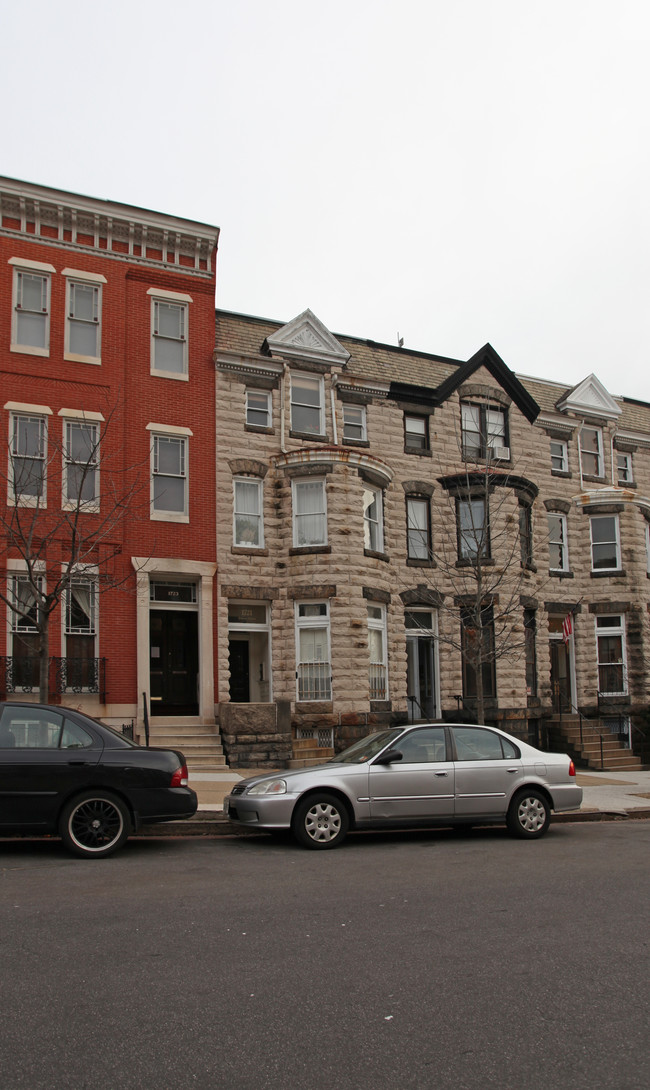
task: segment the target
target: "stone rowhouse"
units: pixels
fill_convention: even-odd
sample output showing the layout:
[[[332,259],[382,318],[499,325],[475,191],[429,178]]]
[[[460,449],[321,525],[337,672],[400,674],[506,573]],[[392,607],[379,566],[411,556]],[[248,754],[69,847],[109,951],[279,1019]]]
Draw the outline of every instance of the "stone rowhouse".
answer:
[[[217,310],[216,328],[217,420],[219,715],[222,733],[232,764],[279,764],[306,745],[339,748],[375,724],[474,716],[478,682],[471,652],[476,636],[470,605],[479,593],[486,610],[486,662],[481,666],[487,719],[520,736],[539,741],[553,712],[581,710],[630,736],[648,705],[650,457],[650,404],[610,395],[593,374],[576,387],[516,376],[488,344],[466,362],[332,334],[309,309],[287,324]]]
[[[3,178],[0,182],[0,369],[3,457],[0,501],[7,515],[34,516],[36,534],[52,536],[38,560],[44,592],[69,558],[69,539],[61,514],[79,514],[79,535],[92,547],[50,624],[51,698],[73,704],[116,725],[136,718],[141,737],[145,698],[154,718],[214,723],[214,607],[215,543],[214,372],[213,368],[216,227],[139,208]],[[38,700],[32,603],[25,582],[25,557],[4,520],[1,578],[6,597],[18,596],[26,607],[21,617],[0,602],[0,688],[4,694]],[[115,508],[129,492],[128,510]]]

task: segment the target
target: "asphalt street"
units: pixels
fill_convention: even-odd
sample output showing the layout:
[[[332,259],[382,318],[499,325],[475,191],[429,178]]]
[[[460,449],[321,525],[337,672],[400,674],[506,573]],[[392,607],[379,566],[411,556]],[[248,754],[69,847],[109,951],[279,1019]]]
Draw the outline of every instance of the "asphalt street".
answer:
[[[68,857],[57,840],[0,843],[1,1074],[3,1090],[106,1090],[214,1088],[233,1090],[375,1090],[413,1088],[527,1090],[646,1090],[650,1080],[649,989],[650,821],[555,825],[541,842],[516,841],[499,828],[462,835],[448,831],[356,835],[335,852],[310,852],[263,837],[135,839],[110,860],[85,861]]]

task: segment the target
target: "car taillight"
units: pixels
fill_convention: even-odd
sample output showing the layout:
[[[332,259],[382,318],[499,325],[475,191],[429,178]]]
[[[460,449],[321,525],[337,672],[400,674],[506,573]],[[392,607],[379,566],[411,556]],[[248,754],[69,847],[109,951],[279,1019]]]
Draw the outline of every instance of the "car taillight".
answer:
[[[188,771],[187,766],[185,763],[173,773],[170,786],[173,787],[187,786],[188,782]]]
[[[576,775],[576,770],[575,765],[573,760],[570,760],[569,771],[569,776],[571,777],[575,777]]]

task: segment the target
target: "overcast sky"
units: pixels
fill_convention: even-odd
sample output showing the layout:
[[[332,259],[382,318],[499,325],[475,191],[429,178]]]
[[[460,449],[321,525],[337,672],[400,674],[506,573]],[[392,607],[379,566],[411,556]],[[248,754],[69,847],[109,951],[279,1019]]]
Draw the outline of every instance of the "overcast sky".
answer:
[[[576,383],[593,371],[611,392],[650,401],[650,137],[650,6],[646,0],[189,0],[111,0],[100,5],[68,0],[0,0],[3,58],[0,70],[3,112],[0,172],[13,177],[220,225],[217,304],[222,308],[287,321],[309,306],[332,331],[395,344],[399,333],[407,347],[465,360],[488,340],[516,372]]]

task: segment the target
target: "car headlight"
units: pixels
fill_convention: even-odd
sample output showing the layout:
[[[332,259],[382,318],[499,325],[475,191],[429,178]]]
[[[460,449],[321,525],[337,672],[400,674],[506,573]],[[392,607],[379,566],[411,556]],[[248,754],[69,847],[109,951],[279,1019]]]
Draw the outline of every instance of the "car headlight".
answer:
[[[268,781],[264,781],[255,785],[248,790],[248,795],[272,795],[285,794],[287,790],[286,780],[282,779],[276,779]]]

